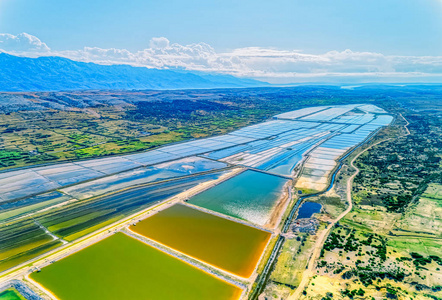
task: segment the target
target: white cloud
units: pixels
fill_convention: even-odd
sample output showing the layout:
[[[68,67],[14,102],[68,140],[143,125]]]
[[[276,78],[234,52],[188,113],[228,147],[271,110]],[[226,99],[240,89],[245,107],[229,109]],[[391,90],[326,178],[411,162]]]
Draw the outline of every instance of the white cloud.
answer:
[[[317,81],[417,81],[442,81],[442,56],[399,56],[370,52],[355,52],[350,50],[338,51],[331,51],[321,54],[309,54],[296,50],[282,50],[271,48],[250,47],[235,49],[229,52],[220,53],[206,43],[199,43],[187,45],[172,43],[165,37],[152,38],[149,48],[135,52],[131,52],[125,49],[103,49],[95,47],[86,47],[82,50],[52,51],[36,37],[24,33],[16,36],[5,34],[0,34],[0,48],[14,54],[36,57],[37,56],[57,55],[79,61],[92,62],[103,64],[126,64],[151,68],[171,69],[176,68],[230,74],[243,77],[249,77],[276,83],[306,82]]]
[[[170,44],[170,42],[167,38],[163,37],[155,37],[150,40],[150,47],[154,49],[161,49],[168,48]]]
[[[45,43],[41,42],[41,40],[34,36],[30,35],[26,33],[22,33],[17,35],[7,34],[0,34],[0,49],[7,52],[9,51],[16,52],[46,52],[51,50]]]

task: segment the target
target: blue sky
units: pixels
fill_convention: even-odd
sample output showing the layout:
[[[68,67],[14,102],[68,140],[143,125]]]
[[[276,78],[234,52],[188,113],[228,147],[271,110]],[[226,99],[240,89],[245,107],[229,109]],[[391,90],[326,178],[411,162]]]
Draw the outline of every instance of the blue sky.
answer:
[[[151,37],[163,36],[174,42],[185,44],[206,42],[220,51],[248,46],[273,47],[284,49],[296,49],[316,53],[333,50],[373,51],[388,54],[419,55],[434,55],[442,53],[442,1],[430,0],[372,0],[366,1],[344,0],[286,0],[282,1],[236,0],[194,0],[190,1],[176,0],[147,1],[143,0],[118,1],[112,0],[79,0],[71,1],[49,0],[1,0],[0,32],[16,34],[24,32],[34,35],[45,41],[51,48],[60,50],[81,48],[87,46],[126,48],[133,51],[146,48]]]
[[[342,52],[348,49],[355,53],[376,53],[388,56],[436,57],[442,54],[442,0],[278,0],[274,1],[246,0],[194,0],[190,1],[176,0],[147,1],[139,0],[121,1],[112,0],[76,1],[44,0],[0,0],[0,33],[16,36],[22,32],[36,37],[44,43],[54,52],[83,49],[88,47],[124,49],[133,53],[149,48],[153,37],[166,37],[171,44],[186,45],[202,43],[209,45],[215,53],[233,53],[244,48],[267,49],[267,55],[271,56],[270,50],[274,50],[313,55],[323,55],[331,51]],[[316,65],[309,72],[330,72]],[[290,66],[283,67],[278,63],[278,71],[290,72]],[[259,69],[259,63],[252,70],[269,72],[269,66]],[[293,72],[307,71],[297,65]],[[339,72],[345,71],[345,66],[339,66]],[[77,55],[79,60],[85,60],[84,56]],[[352,66],[350,74],[356,71]]]

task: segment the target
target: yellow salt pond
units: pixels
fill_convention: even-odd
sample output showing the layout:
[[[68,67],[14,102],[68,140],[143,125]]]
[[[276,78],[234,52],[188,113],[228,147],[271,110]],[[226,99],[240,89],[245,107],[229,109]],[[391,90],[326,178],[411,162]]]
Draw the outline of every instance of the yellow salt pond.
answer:
[[[271,236],[268,232],[194,209],[186,205],[176,204],[130,227],[131,230],[153,240],[204,262],[242,277],[248,278],[253,272]]]

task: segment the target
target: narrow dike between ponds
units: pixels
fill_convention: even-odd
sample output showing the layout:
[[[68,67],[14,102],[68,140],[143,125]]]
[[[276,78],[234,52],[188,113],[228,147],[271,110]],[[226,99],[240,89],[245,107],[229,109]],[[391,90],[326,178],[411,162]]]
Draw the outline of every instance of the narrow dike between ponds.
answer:
[[[67,241],[57,236],[50,231],[43,225],[38,221],[34,219],[33,218],[34,223],[38,226],[43,230],[45,231],[45,233],[53,238],[53,240],[58,240],[63,243],[63,245],[68,243]]]

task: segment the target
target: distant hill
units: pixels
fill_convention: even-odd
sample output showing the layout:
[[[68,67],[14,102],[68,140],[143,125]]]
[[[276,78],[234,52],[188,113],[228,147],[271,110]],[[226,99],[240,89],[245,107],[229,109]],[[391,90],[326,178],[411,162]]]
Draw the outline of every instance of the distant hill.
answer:
[[[125,90],[138,89],[155,89],[163,90],[167,89],[222,88],[251,87],[268,86],[268,83],[247,79],[243,79],[228,75],[213,74],[178,70],[174,71],[170,70],[150,69],[143,67],[135,67],[127,65],[103,65],[73,61],[69,59],[60,57],[46,57],[32,58],[15,56],[0,52],[0,91],[14,92],[25,91],[43,91],[117,89]]]

